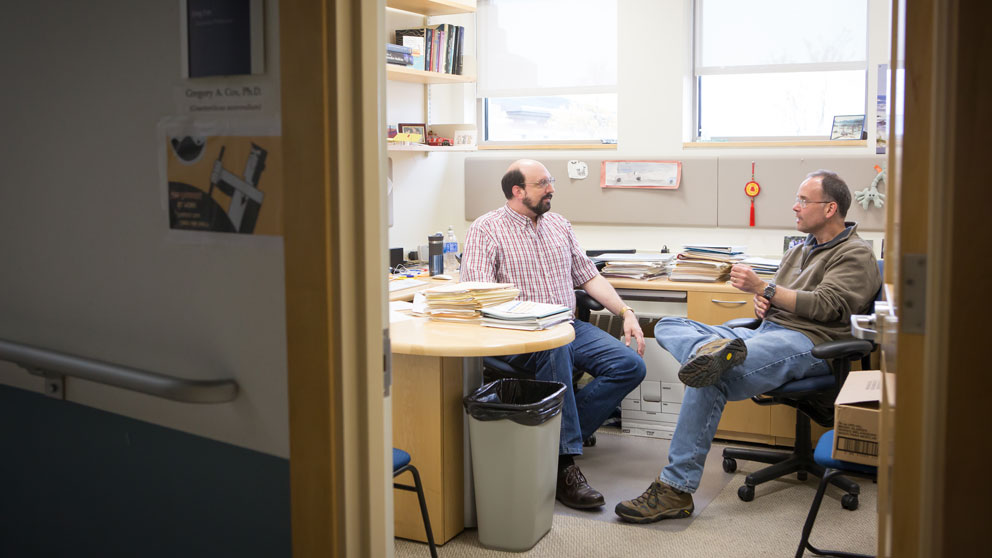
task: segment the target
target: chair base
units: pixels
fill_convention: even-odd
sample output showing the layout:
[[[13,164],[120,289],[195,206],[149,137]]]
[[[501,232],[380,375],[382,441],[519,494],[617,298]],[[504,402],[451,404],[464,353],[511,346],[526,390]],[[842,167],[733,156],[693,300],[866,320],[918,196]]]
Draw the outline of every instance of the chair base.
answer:
[[[812,545],[809,540],[813,525],[819,510],[827,485],[841,478],[842,471],[838,469],[826,469],[821,478],[818,488],[803,528],[802,537],[795,555],[796,558],[801,558],[807,549],[818,555],[835,557],[840,558],[874,558],[874,556],[833,550],[822,550]]]
[[[754,488],[758,485],[794,473],[800,481],[805,481],[809,472],[822,479],[826,470],[814,461],[812,444],[810,438],[810,419],[797,410],[796,435],[793,452],[774,451],[750,448],[725,448],[723,452],[723,467],[726,472],[733,472],[737,469],[736,459],[772,464],[769,466],[746,476],[744,485],[738,490],[738,495],[742,501],[751,501],[754,497]],[[856,509],[858,504],[857,498],[860,492],[860,486],[844,476],[831,476],[830,482],[846,492],[851,496],[844,499],[844,507],[848,509]]]
[[[394,488],[414,492],[417,494],[430,552],[432,558],[438,558],[436,545],[434,540],[422,484],[418,470],[411,463],[394,470],[393,474],[394,478],[407,471],[410,471],[414,480],[414,486],[407,485],[394,482]]]

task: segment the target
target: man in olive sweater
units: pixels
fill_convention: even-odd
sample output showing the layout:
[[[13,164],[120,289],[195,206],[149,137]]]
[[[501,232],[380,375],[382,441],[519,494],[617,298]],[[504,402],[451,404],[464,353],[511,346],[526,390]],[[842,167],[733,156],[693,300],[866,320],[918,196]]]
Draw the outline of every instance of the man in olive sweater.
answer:
[[[640,497],[618,503],[615,512],[624,520],[643,524],[667,518],[689,517],[694,509],[691,495],[699,486],[704,464],[726,402],[746,399],[776,388],[791,380],[831,373],[827,362],[810,355],[814,344],[829,340],[850,338],[850,315],[868,312],[882,280],[871,247],[856,234],[856,223],[844,221],[852,198],[846,183],[833,172],[822,170],[812,173],[800,184],[794,206],[798,231],[809,233],[804,243],[787,251],[773,282],[764,282],[749,266],[737,264],[731,270],[731,285],[754,296],[755,315],[764,319],[758,329],[711,326],[683,318],[662,318],[655,328],[656,340],[682,364],[678,376],[686,385],[677,426],[670,445],[668,464]]]

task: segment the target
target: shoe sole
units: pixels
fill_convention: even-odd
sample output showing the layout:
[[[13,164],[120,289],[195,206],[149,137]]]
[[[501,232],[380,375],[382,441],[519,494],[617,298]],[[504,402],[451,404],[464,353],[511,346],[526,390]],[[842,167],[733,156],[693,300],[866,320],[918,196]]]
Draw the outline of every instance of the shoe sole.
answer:
[[[678,519],[690,517],[694,509],[683,509],[672,512],[666,512],[651,516],[634,516],[616,511],[617,515],[622,519],[627,522],[640,524],[651,523],[666,519]]]
[[[564,501],[560,498],[556,497],[556,501],[560,502],[565,506],[573,509],[577,509],[581,510],[597,508],[603,507],[605,504],[605,498],[601,503],[579,504],[571,504]]]
[[[724,371],[744,361],[747,353],[746,345],[742,339],[736,338],[731,340],[720,350],[714,353],[696,356],[681,367],[678,373],[679,380],[688,386],[698,388],[710,386],[718,382]]]

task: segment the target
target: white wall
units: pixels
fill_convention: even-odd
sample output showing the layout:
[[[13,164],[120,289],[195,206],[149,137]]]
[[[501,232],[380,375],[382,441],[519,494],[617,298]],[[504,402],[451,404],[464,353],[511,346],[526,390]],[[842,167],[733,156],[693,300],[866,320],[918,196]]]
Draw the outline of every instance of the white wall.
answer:
[[[682,142],[688,140],[688,105],[691,40],[691,3],[687,0],[622,0],[618,2],[619,45],[618,56],[619,121],[617,158],[678,158],[681,154],[768,157],[809,154],[874,154],[874,126],[869,125],[869,148],[840,148],[683,149]],[[429,154],[393,153],[394,225],[389,232],[390,247],[402,246],[406,252],[425,242],[428,234],[454,225],[460,241],[471,222],[464,220],[464,154],[434,153]],[[609,226],[574,224],[578,239],[586,249],[631,248],[655,251],[665,244],[674,251],[686,243],[729,242],[748,245],[752,254],[780,255],[783,235],[796,234],[794,230],[711,228]],[[889,3],[884,0],[869,0],[869,99],[875,99],[874,74],[878,64],[888,62],[889,34]],[[589,151],[499,151],[474,152],[467,156],[505,158],[555,156],[582,158]],[[403,104],[404,97],[393,95],[398,85],[389,81],[387,120],[391,123],[419,107]],[[432,103],[432,122],[459,122],[442,113],[439,103]],[[462,116],[465,99],[449,101],[450,94],[444,93],[444,101],[455,108],[454,119]],[[432,86],[432,101],[441,96],[435,90],[460,88],[475,96],[472,86]],[[880,251],[882,233],[862,232],[864,238],[874,240],[876,252]],[[875,102],[868,103],[866,122],[874,122]],[[493,188],[499,188],[499,177],[493,177]],[[474,42],[474,28],[466,31]]]
[[[276,237],[239,238],[232,235],[171,235],[158,161],[163,146],[155,130],[160,118],[178,113],[176,93],[191,82],[180,78],[179,1],[133,2],[122,0],[80,2],[48,1],[5,3],[0,23],[0,295],[0,338],[190,379],[235,378],[242,388],[236,402],[214,405],[183,404],[82,381],[67,381],[68,400],[288,458],[288,418],[282,241]],[[260,85],[268,92],[264,116],[279,119],[278,1],[266,1],[266,75],[248,78],[195,80],[196,85]],[[0,383],[38,390],[42,381],[9,363],[0,361]]]

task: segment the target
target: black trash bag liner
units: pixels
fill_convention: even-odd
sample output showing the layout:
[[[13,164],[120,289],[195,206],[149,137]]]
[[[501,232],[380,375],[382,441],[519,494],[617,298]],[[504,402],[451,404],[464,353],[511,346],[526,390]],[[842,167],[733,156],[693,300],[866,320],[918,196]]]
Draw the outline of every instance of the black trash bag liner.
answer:
[[[484,385],[463,399],[464,407],[471,417],[483,421],[508,419],[525,426],[537,426],[550,420],[561,412],[566,386],[560,382],[505,378]]]

